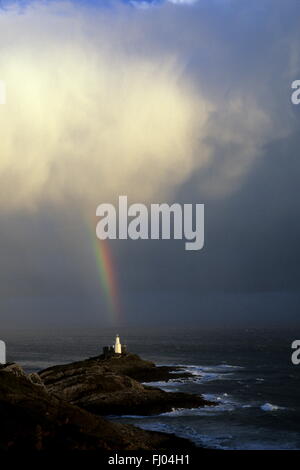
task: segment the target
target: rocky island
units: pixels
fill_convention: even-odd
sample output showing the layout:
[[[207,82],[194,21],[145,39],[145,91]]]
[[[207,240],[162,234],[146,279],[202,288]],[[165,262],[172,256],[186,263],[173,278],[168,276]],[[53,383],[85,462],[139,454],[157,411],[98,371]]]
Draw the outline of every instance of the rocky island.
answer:
[[[130,414],[137,415],[152,415],[170,411],[175,408],[195,408],[215,404],[204,400],[202,396],[184,393],[168,392],[152,387],[147,386],[137,381],[150,382],[157,380],[167,380],[174,379],[172,372],[176,372],[176,378],[192,376],[187,373],[180,373],[179,368],[165,367],[157,367],[154,363],[143,360],[135,354],[125,354],[127,355],[113,357],[106,359],[101,356],[70,364],[54,366],[40,372],[39,376],[45,385],[48,392],[70,403],[101,416]]]
[[[170,380],[176,371],[176,377],[186,377],[190,374],[182,373],[176,368],[167,367],[161,368],[131,353],[125,356],[106,358],[100,356],[69,364],[53,366],[36,374],[26,374],[18,364],[8,364],[0,367],[0,413],[2,424],[0,431],[0,450],[106,450],[146,450],[191,449],[194,445],[187,440],[168,434],[142,430],[130,425],[125,425],[112,422],[102,417],[107,415],[138,414],[150,415],[172,410],[174,408],[191,408],[214,405],[214,403],[206,401],[200,396],[183,393],[171,393],[139,383],[137,379],[147,382],[159,379]]]

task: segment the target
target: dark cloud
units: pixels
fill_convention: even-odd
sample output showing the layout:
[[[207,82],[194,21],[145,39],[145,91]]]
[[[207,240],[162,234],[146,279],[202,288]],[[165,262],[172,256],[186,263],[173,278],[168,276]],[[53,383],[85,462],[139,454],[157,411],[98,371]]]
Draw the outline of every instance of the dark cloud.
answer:
[[[197,167],[197,159],[202,157],[196,153],[194,170],[190,176],[173,187],[169,201],[206,203],[206,235],[205,248],[198,252],[186,252],[182,241],[117,241],[111,243],[121,294],[124,321],[134,324],[183,324],[249,326],[299,325],[298,312],[300,298],[299,249],[300,230],[298,193],[300,166],[298,157],[300,138],[298,134],[300,111],[290,103],[290,83],[300,77],[300,65],[298,51],[300,31],[298,27],[299,2],[295,0],[254,0],[250,2],[201,0],[191,8],[180,8],[170,4],[133,14],[131,35],[124,39],[125,48],[142,29],[147,41],[133,44],[131,51],[142,58],[175,54],[183,70],[180,80],[188,78],[195,90],[214,106],[206,130],[206,140],[211,152],[211,158],[206,166]],[[0,279],[1,309],[6,323],[35,324],[90,324],[109,321],[109,316],[101,288],[90,236],[74,201],[66,201],[62,207],[43,203],[34,213],[22,210],[0,214],[0,248],[1,262]],[[141,173],[141,183],[148,176]]]

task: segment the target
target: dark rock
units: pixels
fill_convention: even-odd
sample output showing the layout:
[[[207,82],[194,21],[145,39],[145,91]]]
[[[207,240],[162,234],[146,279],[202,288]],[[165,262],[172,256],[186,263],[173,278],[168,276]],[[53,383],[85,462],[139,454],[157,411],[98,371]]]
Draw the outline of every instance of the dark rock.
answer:
[[[24,451],[37,450],[55,451],[60,450],[148,450],[160,449],[164,450],[176,448],[181,449],[190,449],[194,446],[187,440],[178,438],[172,435],[141,430],[129,425],[123,425],[109,422],[78,407],[70,404],[50,394],[39,384],[34,384],[17,364],[0,367],[0,450],[20,450]]]
[[[38,374],[36,373],[29,373],[27,377],[32,383],[41,387],[45,389],[46,391],[46,388],[42,380]]]
[[[126,375],[141,382],[166,381],[183,378],[184,379],[194,377],[189,373],[184,371],[179,367],[173,366],[156,366],[155,363],[141,359],[138,355],[132,354],[129,354],[119,357],[113,357],[105,360],[103,356],[94,359],[102,361],[109,370]]]
[[[147,415],[158,414],[171,411],[175,408],[192,408],[215,405],[213,403],[205,400],[200,396],[184,393],[165,392],[159,389],[143,385],[131,377],[140,376],[154,377],[156,367],[153,363],[141,360],[138,356],[130,354],[126,356],[103,359],[102,357],[89,359],[75,363],[52,367],[40,372],[40,376],[49,392],[69,402],[99,415],[122,415],[126,414]]]

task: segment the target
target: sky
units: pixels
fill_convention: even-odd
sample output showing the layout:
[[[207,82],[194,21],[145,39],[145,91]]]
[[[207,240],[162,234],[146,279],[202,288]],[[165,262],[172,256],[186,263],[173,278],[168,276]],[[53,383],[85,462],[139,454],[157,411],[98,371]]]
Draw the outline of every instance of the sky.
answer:
[[[91,1],[0,1],[0,79],[6,82],[7,103],[0,106],[0,308],[3,327],[125,325],[224,327],[299,327],[300,286],[299,267],[300,256],[299,187],[300,164],[298,158],[300,145],[299,128],[300,107],[291,104],[291,83],[300,77],[299,0],[241,0]],[[130,203],[205,203],[205,247],[200,252],[185,252],[182,241],[110,241],[111,266],[115,279],[116,312],[109,304],[99,272],[99,254],[95,254],[95,208],[102,202],[115,203],[121,194],[127,195]]]

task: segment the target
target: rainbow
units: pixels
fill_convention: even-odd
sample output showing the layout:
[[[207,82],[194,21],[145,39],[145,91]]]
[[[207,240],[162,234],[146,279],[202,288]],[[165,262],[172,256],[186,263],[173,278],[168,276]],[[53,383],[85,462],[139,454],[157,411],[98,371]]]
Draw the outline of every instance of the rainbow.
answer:
[[[116,274],[114,268],[113,259],[109,245],[109,242],[106,240],[101,240],[97,239],[95,234],[93,234],[94,246],[94,251],[96,259],[97,266],[100,277],[100,282],[105,295],[106,300],[110,313],[112,317],[113,323],[118,323],[120,315],[120,304],[118,286],[116,278]]]

